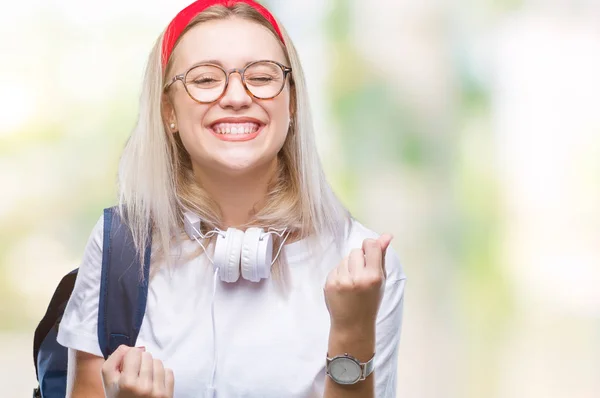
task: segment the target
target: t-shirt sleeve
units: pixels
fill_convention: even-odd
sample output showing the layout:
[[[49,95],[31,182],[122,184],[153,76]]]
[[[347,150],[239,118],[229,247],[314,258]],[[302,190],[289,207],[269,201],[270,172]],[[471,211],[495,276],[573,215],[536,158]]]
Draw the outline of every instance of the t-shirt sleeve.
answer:
[[[397,386],[398,356],[403,313],[404,292],[406,277],[402,270],[398,256],[391,246],[386,253],[386,267],[388,274],[383,298],[378,313],[376,328],[376,345],[375,368],[374,372],[375,378],[376,398],[395,398]]]
[[[101,278],[103,235],[103,217],[100,218],[93,229],[87,243],[72,293],[65,309],[59,328],[57,339],[58,343],[66,347],[96,355],[102,356],[99,344],[97,330],[97,322],[99,303],[99,295]]]

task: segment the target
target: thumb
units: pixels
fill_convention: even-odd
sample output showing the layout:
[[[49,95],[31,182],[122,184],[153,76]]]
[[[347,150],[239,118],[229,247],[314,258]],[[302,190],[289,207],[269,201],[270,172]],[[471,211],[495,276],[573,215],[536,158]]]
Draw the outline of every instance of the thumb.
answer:
[[[386,252],[386,251],[390,243],[393,238],[393,234],[385,233],[378,238],[377,241],[380,245],[383,255],[384,257]]]
[[[387,278],[387,271],[385,265],[385,257],[387,249],[393,237],[391,234],[387,233],[382,235],[377,239],[382,251],[381,262],[381,266],[385,277]]]
[[[124,345],[120,345],[106,360],[103,367],[103,371],[106,371],[107,375],[111,375],[116,373],[120,373],[122,367],[122,363],[125,356],[129,351],[131,347]]]

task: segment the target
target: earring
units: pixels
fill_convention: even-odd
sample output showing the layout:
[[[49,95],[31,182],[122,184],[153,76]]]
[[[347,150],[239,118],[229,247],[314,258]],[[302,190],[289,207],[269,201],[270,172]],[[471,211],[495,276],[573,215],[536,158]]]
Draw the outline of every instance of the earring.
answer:
[[[175,123],[171,123],[170,126],[171,129],[175,129]]]

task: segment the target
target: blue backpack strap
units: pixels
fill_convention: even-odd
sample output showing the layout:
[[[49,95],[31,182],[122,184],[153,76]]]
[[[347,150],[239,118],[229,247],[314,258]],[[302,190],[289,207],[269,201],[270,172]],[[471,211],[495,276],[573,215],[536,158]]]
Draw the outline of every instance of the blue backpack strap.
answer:
[[[146,308],[151,251],[151,241],[147,244],[143,269],[140,264],[138,253],[134,245],[131,230],[119,215],[117,208],[113,207],[104,210],[104,231],[102,267],[98,319],[98,335],[100,347],[105,359],[109,356],[121,345],[134,346],[138,336]]]

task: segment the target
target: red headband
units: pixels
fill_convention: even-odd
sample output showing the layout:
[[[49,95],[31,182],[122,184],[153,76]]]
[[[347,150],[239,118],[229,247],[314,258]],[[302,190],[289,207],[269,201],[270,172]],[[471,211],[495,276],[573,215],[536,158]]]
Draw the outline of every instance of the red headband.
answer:
[[[176,17],[171,21],[164,35],[162,46],[162,66],[165,68],[176,42],[184,30],[193,18],[209,7],[216,5],[222,5],[226,7],[230,7],[237,3],[244,3],[249,5],[256,10],[269,21],[277,33],[282,43],[285,43],[282,34],[274,17],[265,7],[253,0],[198,0],[193,3],[178,13]]]

